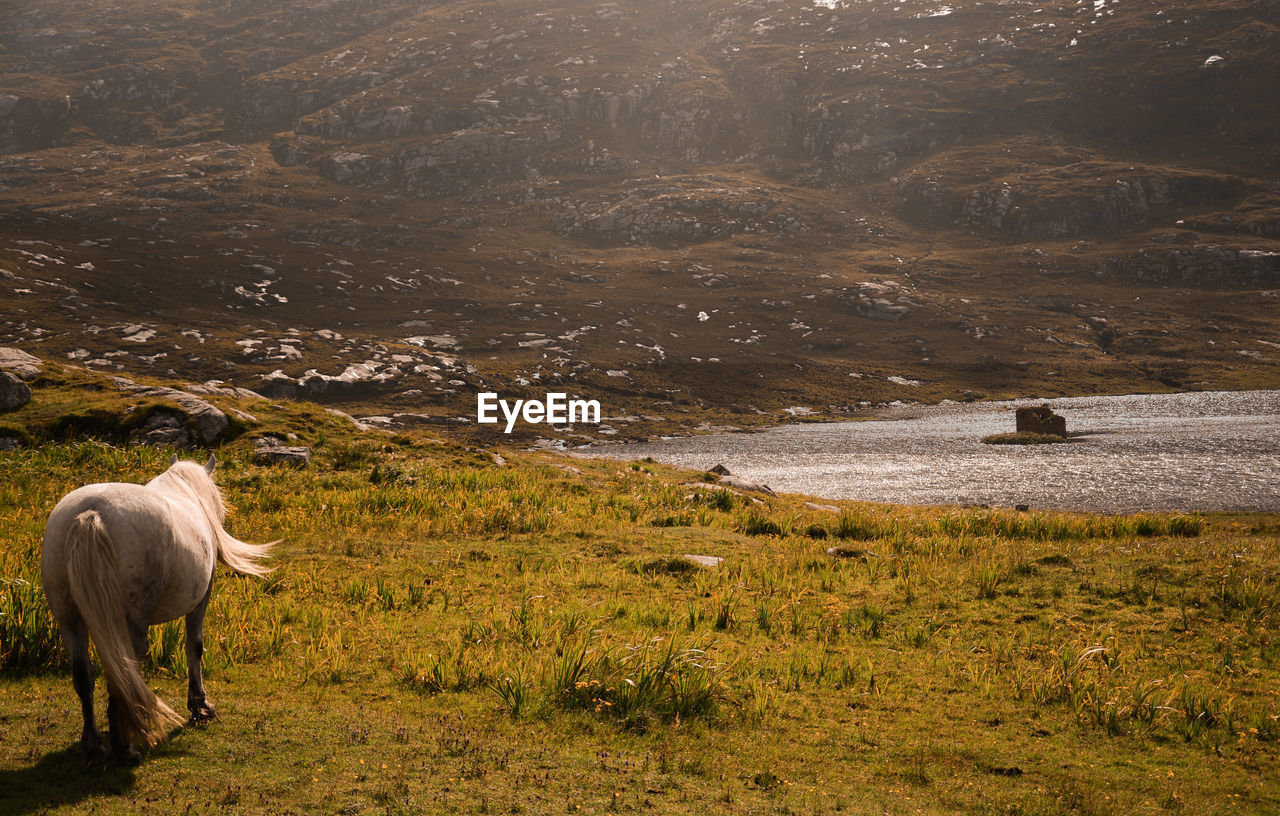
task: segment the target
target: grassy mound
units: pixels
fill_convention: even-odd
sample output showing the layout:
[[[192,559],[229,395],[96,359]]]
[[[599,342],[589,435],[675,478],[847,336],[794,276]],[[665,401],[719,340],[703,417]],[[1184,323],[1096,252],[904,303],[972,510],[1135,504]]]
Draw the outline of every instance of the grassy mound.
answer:
[[[1053,434],[1042,434],[1030,432],[1018,432],[1014,433],[1005,433],[990,435],[982,438],[981,442],[985,444],[1000,445],[1032,445],[1066,443],[1071,441],[1067,438]]]

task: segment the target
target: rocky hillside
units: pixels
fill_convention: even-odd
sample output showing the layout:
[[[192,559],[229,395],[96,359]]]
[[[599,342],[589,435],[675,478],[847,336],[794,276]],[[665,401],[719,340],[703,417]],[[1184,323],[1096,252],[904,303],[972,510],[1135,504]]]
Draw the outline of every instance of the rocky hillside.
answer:
[[[1280,107],[1280,6],[1254,0],[1200,0],[1174,8],[1142,0],[1092,0],[1071,4],[846,0],[637,0],[631,2],[164,0],[131,4],[51,0],[3,16],[0,33],[0,341],[107,370],[121,367],[413,414],[473,416],[476,389],[537,393],[551,384],[602,399],[619,434],[646,415],[690,425],[718,416],[777,418],[789,406],[837,415],[893,399],[1280,385]]]

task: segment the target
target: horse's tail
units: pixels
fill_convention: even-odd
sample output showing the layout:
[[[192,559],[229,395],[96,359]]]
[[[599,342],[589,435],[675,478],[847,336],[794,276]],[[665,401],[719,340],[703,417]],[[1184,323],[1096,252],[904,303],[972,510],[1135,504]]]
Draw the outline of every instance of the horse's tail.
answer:
[[[280,541],[259,545],[250,544],[239,540],[217,527],[218,559],[235,572],[262,577],[275,569],[259,563],[261,559],[268,558],[271,548]]]
[[[91,509],[77,516],[68,534],[67,574],[70,592],[94,643],[110,689],[116,695],[124,715],[124,726],[152,746],[166,739],[168,727],[182,724],[183,720],[147,686],[141,675],[138,661],[133,652],[133,643],[122,604],[124,595],[116,561],[115,548],[98,513]]]

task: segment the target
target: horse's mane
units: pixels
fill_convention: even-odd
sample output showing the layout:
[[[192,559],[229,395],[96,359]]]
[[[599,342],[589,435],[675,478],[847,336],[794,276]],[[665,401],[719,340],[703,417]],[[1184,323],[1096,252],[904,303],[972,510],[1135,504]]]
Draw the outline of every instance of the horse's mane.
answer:
[[[218,487],[205,467],[190,461],[176,461],[164,472],[149,482],[148,487],[163,492],[170,492],[182,496],[200,507],[209,522],[217,541],[219,559],[236,572],[261,576],[272,570],[257,562],[267,556],[272,546],[278,542],[260,545],[254,545],[239,540],[227,533],[223,526],[226,515],[226,507]]]
[[[192,501],[203,510],[207,518],[220,528],[225,521],[226,508],[218,487],[204,467],[192,461],[178,461],[148,484],[150,488],[174,492]]]

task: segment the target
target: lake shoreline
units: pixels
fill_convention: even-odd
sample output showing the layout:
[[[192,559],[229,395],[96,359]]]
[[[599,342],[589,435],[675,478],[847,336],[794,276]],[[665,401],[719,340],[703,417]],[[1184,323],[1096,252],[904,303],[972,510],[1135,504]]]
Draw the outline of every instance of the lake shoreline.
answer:
[[[1280,472],[1280,390],[1212,391],[904,405],[874,418],[849,421],[787,423],[756,431],[698,435],[588,448],[574,454],[631,460],[648,456],[664,463],[702,469],[718,464],[776,489],[824,498],[920,505],[983,505],[1110,513],[1157,512],[1272,512],[1280,510],[1280,488],[1274,487],[1274,474]],[[982,436],[1014,429],[1014,408],[1046,403],[1067,417],[1072,446],[982,446]]]

